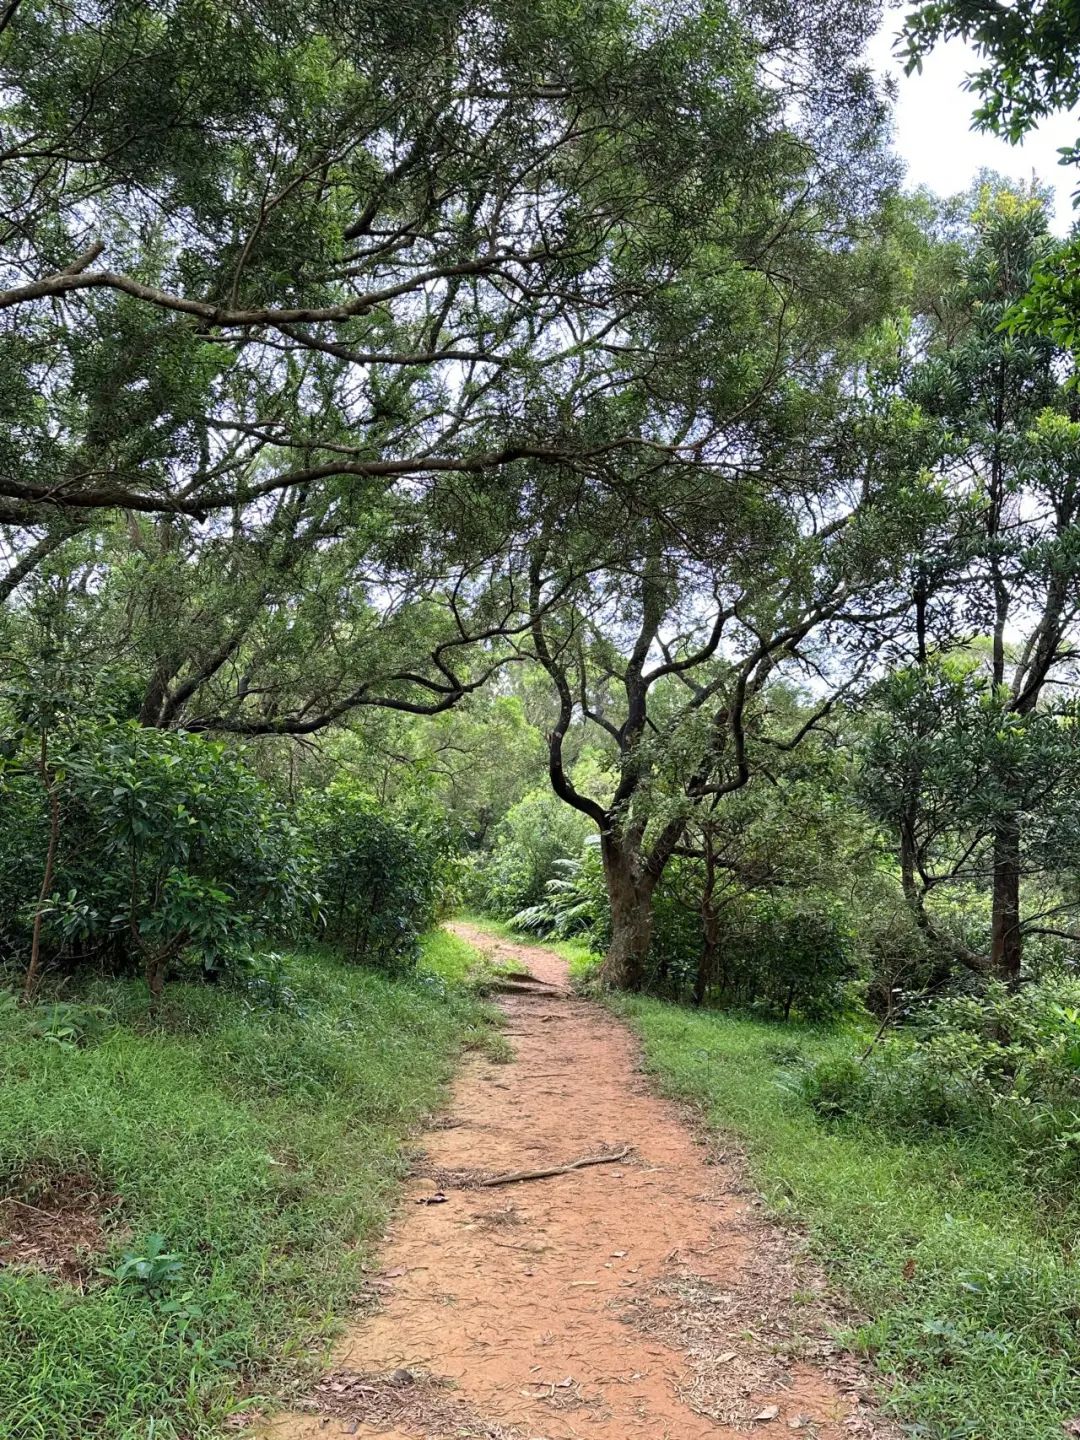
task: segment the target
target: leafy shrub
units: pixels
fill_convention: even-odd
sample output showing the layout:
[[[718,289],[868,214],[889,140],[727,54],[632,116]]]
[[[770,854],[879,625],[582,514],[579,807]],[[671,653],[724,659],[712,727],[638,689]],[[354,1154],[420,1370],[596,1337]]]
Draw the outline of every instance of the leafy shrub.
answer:
[[[492,850],[476,864],[466,896],[472,904],[494,917],[505,920],[524,910],[544,903],[549,883],[566,877],[559,866],[579,856],[586,838],[594,831],[588,819],[562,802],[548,788],[533,789],[511,808],[496,830]]]
[[[227,746],[199,736],[107,721],[85,721],[67,727],[55,738],[50,769],[60,800],[60,827],[54,886],[43,907],[43,939],[54,968],[94,956],[121,970],[142,969],[153,995],[159,994],[169,967],[191,962],[207,973],[227,969],[238,947],[294,934],[314,902],[307,862],[294,825],[269,791]],[[16,800],[0,822],[0,892],[10,897],[8,944],[16,955],[27,951],[47,841],[47,810],[31,757],[15,755],[0,777],[3,798]]]
[[[543,897],[538,903],[525,907],[510,917],[510,923],[518,928],[541,936],[562,939],[585,935],[597,950],[604,948],[609,920],[609,910],[598,840],[591,837],[577,857],[558,859],[553,862],[554,875],[545,884]]]
[[[103,1029],[103,1007],[68,1001],[56,1001],[36,1007],[31,1020],[31,1033],[63,1049],[76,1049],[99,1037]]]
[[[723,929],[721,943],[721,998],[733,1003],[756,1006],[788,1016],[794,1009],[807,1019],[821,1020],[841,1013],[847,999],[847,983],[859,972],[854,938],[842,906],[828,897],[768,891],[748,894],[732,911]]]
[[[806,1081],[807,1095],[823,1113],[859,1115],[890,1130],[918,1136],[948,1128],[979,1136],[1009,1151],[1037,1182],[1051,1188],[1074,1183],[1080,1172],[1080,979],[1059,973],[1015,992],[994,981],[982,995],[951,996],[926,1006],[918,1021],[891,1036],[863,1064],[832,1062],[811,1072]]]
[[[384,966],[411,962],[417,957],[419,936],[437,920],[452,873],[448,837],[429,822],[391,814],[374,799],[343,780],[332,785],[324,794],[310,798],[304,807],[303,821],[315,860],[317,882],[323,904],[327,937],[345,956]]]
[[[40,782],[13,752],[0,757],[0,957],[8,964],[24,964],[30,941],[27,911],[40,890],[48,832],[45,795]]]
[[[838,901],[813,894],[764,893],[750,895],[735,917],[724,947],[727,992],[743,1004],[756,1004],[788,1016],[794,1008],[807,1020],[821,1020],[839,1014],[847,1001],[847,984],[858,974],[858,959],[846,913]]]
[[[179,1279],[183,1271],[183,1264],[179,1254],[168,1249],[167,1242],[162,1235],[154,1233],[149,1235],[136,1250],[125,1251],[115,1269],[103,1271],[120,1284],[130,1284],[137,1285],[152,1293],[160,1292]]]
[[[863,1102],[867,1085],[867,1071],[855,1056],[829,1056],[816,1064],[804,1078],[802,1088],[805,1097],[820,1114],[829,1118],[837,1118],[856,1112]]]

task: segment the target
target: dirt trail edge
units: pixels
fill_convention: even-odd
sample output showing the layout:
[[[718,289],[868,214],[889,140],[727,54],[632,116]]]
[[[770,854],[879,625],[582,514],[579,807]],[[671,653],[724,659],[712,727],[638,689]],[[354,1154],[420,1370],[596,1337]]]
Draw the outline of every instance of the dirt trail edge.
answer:
[[[830,1343],[819,1283],[793,1255],[794,1243],[765,1222],[736,1161],[711,1156],[672,1106],[651,1093],[640,1072],[637,1045],[625,1027],[601,1007],[570,995],[564,961],[542,948],[510,945],[470,925],[449,928],[487,955],[531,976],[500,997],[515,1058],[505,1065],[471,1056],[454,1085],[450,1110],[424,1138],[424,1154],[383,1245],[378,1308],[357,1321],[335,1350],[335,1365],[298,1413],[283,1415],[261,1429],[272,1440],[338,1435],[526,1440],[716,1440],[735,1435],[797,1432],[823,1440],[893,1435],[864,1399],[865,1379]],[[483,1180],[562,1166],[584,1158],[600,1161],[548,1177],[484,1187]]]

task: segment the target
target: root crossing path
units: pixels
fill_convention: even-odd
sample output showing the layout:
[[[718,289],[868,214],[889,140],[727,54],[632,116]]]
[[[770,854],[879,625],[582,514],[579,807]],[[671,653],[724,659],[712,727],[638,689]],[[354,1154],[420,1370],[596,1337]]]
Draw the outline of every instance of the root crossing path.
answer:
[[[264,1427],[273,1440],[343,1435],[456,1440],[457,1436],[533,1440],[723,1440],[737,1435],[801,1433],[827,1440],[892,1434],[866,1403],[864,1378],[831,1344],[820,1287],[787,1238],[766,1223],[736,1161],[711,1155],[673,1105],[653,1095],[641,1072],[636,1042],[604,1008],[570,995],[564,961],[545,949],[507,944],[476,927],[457,923],[452,930],[515,974],[500,999],[515,1057],[506,1064],[472,1056],[454,1085],[451,1109],[423,1139],[424,1153],[389,1231],[374,1284],[380,1304],[357,1321],[336,1349],[334,1367],[297,1412]],[[482,1182],[519,1173],[523,1176],[495,1186]],[[584,1158],[594,1162],[538,1177]]]

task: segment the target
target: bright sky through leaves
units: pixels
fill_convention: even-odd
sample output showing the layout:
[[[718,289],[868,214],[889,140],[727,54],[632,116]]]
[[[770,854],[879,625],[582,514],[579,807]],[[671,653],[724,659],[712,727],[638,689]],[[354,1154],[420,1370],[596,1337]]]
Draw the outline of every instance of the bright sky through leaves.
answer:
[[[1055,232],[1066,234],[1073,220],[1072,192],[1080,183],[1074,168],[1058,166],[1058,148],[1075,143],[1080,133],[1080,117],[1063,115],[1048,119],[1019,146],[1012,146],[997,137],[971,129],[971,113],[978,99],[964,88],[965,77],[978,66],[974,49],[957,39],[938,46],[925,61],[922,72],[907,76],[892,49],[904,12],[890,8],[868,54],[876,69],[896,77],[898,89],[895,110],[895,143],[907,166],[909,186],[925,185],[943,196],[966,190],[977,172],[985,167],[1026,182],[1034,173],[1042,183],[1053,185],[1056,196]]]

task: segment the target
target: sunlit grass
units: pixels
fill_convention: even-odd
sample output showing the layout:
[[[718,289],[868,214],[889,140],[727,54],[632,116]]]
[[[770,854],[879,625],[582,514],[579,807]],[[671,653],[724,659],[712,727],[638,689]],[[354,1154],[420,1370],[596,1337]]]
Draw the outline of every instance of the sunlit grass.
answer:
[[[525,945],[538,945],[559,955],[569,963],[571,979],[578,981],[588,979],[596,971],[601,959],[583,940],[540,940],[536,936],[516,929],[507,923],[471,912],[462,912],[458,918],[465,922],[476,925],[489,933],[510,943]]]

